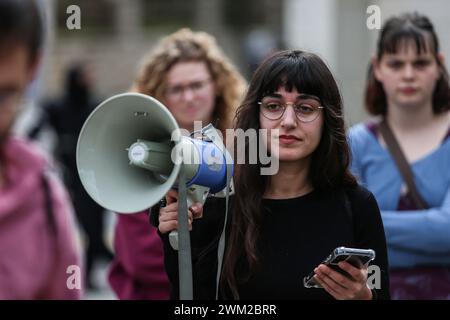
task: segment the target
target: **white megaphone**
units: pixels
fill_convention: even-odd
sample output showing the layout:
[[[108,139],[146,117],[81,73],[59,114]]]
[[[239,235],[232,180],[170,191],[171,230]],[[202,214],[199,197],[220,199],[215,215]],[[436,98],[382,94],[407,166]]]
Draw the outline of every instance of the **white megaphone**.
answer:
[[[222,194],[227,185],[227,170],[232,170],[232,158],[224,146],[218,133],[211,125],[202,129],[203,136],[207,137],[206,141],[182,135],[177,122],[167,108],[157,100],[149,96],[137,93],[124,93],[112,97],[103,102],[90,114],[81,131],[78,142],[76,158],[79,175],[82,183],[88,194],[99,204],[105,208],[118,213],[133,213],[145,210],[156,204],[171,188],[176,187],[181,165],[186,177],[188,207],[194,202],[204,202],[208,193]],[[175,250],[178,246],[176,233],[171,233],[169,239]]]

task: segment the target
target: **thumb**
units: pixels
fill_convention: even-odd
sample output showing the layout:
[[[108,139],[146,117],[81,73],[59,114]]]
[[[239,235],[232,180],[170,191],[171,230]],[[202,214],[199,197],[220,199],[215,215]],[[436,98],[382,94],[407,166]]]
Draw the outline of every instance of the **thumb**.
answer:
[[[190,208],[193,213],[193,215],[195,218],[200,217],[202,216],[203,208],[203,207],[202,203],[196,202],[198,203],[194,203]]]
[[[166,195],[166,199],[167,205],[178,201],[178,192],[176,190],[172,189],[171,190],[170,189]]]

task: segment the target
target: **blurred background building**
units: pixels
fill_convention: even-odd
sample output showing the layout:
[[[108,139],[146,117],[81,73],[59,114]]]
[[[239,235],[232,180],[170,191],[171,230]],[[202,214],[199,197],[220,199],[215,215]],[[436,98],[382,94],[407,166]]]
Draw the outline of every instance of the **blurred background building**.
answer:
[[[366,117],[362,106],[363,86],[368,62],[374,51],[378,30],[368,30],[366,22],[370,14],[366,13],[368,5],[378,5],[381,11],[381,24],[392,14],[416,10],[429,15],[441,37],[449,24],[445,14],[450,8],[450,2],[443,0],[282,0],[276,1],[264,0],[69,0],[39,0],[46,9],[49,20],[49,34],[47,51],[41,77],[35,91],[39,97],[58,95],[62,91],[64,71],[71,62],[82,59],[90,62],[95,76],[97,93],[102,97],[107,97],[128,89],[141,59],[161,37],[186,26],[196,30],[203,30],[215,35],[226,53],[248,78],[259,60],[273,50],[288,48],[299,48],[315,52],[327,61],[338,81],[343,94],[346,110],[350,124],[360,121]],[[69,16],[66,9],[71,5],[78,5],[81,11],[81,30],[69,30],[65,24]],[[444,55],[450,52],[450,42],[442,41],[441,46]]]
[[[38,0],[48,18],[48,41],[40,75],[30,90],[30,101],[16,127],[18,134],[26,132],[37,118],[42,99],[59,96],[63,90],[65,70],[75,61],[83,60],[89,63],[95,82],[96,95],[102,99],[128,90],[138,67],[139,62],[160,38],[182,27],[189,27],[195,30],[204,30],[214,35],[225,52],[248,79],[260,60],[273,50],[297,48],[315,52],[327,61],[338,82],[343,96],[348,125],[364,120],[367,116],[363,107],[363,95],[366,71],[371,57],[374,53],[379,30],[369,30],[366,23],[371,14],[366,12],[369,5],[377,5],[381,11],[381,24],[392,15],[408,11],[418,11],[429,16],[441,38],[441,50],[446,57],[450,56],[450,41],[446,41],[445,32],[450,25],[446,12],[450,12],[450,2],[445,0],[231,0]],[[71,14],[66,12],[70,5],[77,5],[81,11],[81,30],[68,30],[66,23]],[[41,138],[43,145],[51,151],[53,134],[49,133]],[[107,236],[111,244],[114,217],[111,213]],[[104,280],[106,266],[102,266],[99,277]],[[91,297],[109,298],[114,296],[106,291],[105,295]]]

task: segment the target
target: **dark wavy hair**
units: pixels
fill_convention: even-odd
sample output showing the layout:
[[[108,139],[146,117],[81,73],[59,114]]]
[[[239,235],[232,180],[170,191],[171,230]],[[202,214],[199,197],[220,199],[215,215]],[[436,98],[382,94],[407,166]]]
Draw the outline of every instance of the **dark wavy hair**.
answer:
[[[44,40],[44,25],[43,12],[40,11],[35,0],[0,0],[0,53],[4,50],[9,48],[13,45],[17,44],[24,45],[28,50],[30,64],[35,63]]]
[[[433,26],[430,20],[426,16],[415,13],[408,13],[390,18],[383,27],[377,45],[377,54],[376,58],[380,61],[384,53],[396,53],[407,43],[412,42],[415,46],[418,54],[431,50],[439,67],[441,72],[441,76],[437,82],[434,90],[432,103],[434,114],[438,114],[446,111],[450,109],[450,95],[449,76],[444,64],[438,59],[439,47],[439,42]],[[367,81],[365,93],[365,105],[368,112],[373,115],[386,115],[387,111],[387,105],[386,94],[381,83],[375,77],[372,64],[371,62],[368,69]]]
[[[356,185],[356,180],[349,170],[350,156],[349,147],[347,142],[343,112],[342,100],[336,83],[330,71],[324,62],[315,54],[297,50],[280,51],[266,59],[256,70],[251,80],[247,94],[242,104],[238,108],[235,120],[235,127],[245,130],[250,129],[259,129],[259,107],[257,103],[266,95],[274,92],[283,86],[290,92],[294,87],[300,92],[313,95],[319,97],[324,108],[324,123],[321,139],[317,149],[313,152],[309,173],[309,178],[315,190],[327,190]],[[235,180],[235,194],[233,203],[230,235],[224,260],[224,266],[221,281],[221,287],[229,289],[234,299],[239,299],[239,294],[237,288],[238,284],[247,280],[252,271],[256,268],[258,263],[257,244],[262,216],[262,199],[268,183],[267,176],[260,175],[261,163],[236,165]],[[249,144],[246,140],[245,154],[247,160],[249,153]],[[243,264],[245,272],[236,275],[238,269]]]

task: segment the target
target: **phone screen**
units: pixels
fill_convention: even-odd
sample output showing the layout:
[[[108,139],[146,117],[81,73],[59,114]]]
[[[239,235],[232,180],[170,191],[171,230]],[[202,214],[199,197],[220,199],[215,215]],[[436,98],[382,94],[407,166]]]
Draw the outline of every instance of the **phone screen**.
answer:
[[[340,255],[336,257],[329,263],[332,265],[337,265],[340,261],[345,261],[349,263],[353,266],[357,268],[361,268],[371,260],[371,258],[367,256],[347,255]]]

